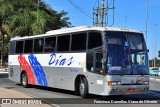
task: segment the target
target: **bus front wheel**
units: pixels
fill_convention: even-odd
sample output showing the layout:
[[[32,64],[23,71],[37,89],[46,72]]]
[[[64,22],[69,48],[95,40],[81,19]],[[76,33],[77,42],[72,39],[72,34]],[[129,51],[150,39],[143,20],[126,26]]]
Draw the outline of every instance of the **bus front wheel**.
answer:
[[[82,98],[87,98],[88,92],[88,83],[86,78],[82,77],[81,79],[80,77],[79,89],[79,93]]]
[[[21,76],[21,85],[26,88],[30,85],[28,85],[28,80],[27,73],[25,72],[23,72]]]

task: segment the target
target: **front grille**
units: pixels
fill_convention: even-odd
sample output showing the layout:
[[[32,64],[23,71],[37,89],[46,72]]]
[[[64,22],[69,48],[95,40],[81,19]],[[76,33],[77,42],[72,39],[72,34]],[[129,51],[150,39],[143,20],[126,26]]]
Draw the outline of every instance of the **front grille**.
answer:
[[[141,83],[137,83],[139,84],[135,83],[137,84],[120,84],[123,85],[144,85]]]

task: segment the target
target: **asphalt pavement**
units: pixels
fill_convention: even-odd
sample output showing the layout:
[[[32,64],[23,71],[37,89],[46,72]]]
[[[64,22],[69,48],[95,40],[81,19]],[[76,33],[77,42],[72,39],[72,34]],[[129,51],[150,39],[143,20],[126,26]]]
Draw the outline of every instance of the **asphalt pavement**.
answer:
[[[129,95],[117,96],[106,96],[106,97],[91,95],[90,96],[88,99],[83,99],[79,96],[76,96],[73,91],[69,91],[58,89],[46,87],[36,86],[32,86],[29,88],[23,88],[20,84],[13,82],[8,79],[8,73],[5,71],[1,71],[0,74],[0,98],[8,98],[8,97],[13,98],[17,98],[19,97],[22,98],[40,99],[46,105],[33,105],[36,106],[47,106],[66,107],[116,107],[114,106],[123,107],[129,107],[127,106],[136,107],[153,107],[159,107],[160,105],[160,103],[158,104],[151,103],[145,104],[138,104],[137,106],[136,102],[135,102],[132,104],[125,104],[125,102],[120,104],[110,104],[112,103],[107,104],[101,103],[103,104],[96,103],[99,102],[106,101],[105,103],[107,103],[107,101],[111,101],[111,100],[116,101],[132,101],[130,102],[136,101],[141,101],[139,100],[146,101],[155,101],[160,102],[160,80],[160,76],[150,76],[150,89],[148,93],[148,94]],[[0,105],[0,106],[4,107],[7,105]],[[11,92],[12,93],[14,94],[13,96],[12,96]],[[22,106],[23,105],[19,105],[18,106]],[[18,105],[13,105],[15,106],[18,107],[16,106]],[[17,97],[16,96],[14,96],[15,94]],[[29,105],[24,105],[27,106]]]
[[[20,106],[27,107],[51,107],[47,104],[43,104],[43,100],[42,102],[41,100],[31,96],[22,92],[17,91],[12,89],[14,84],[15,85],[18,83],[13,82],[8,79],[8,69],[6,68],[2,68],[1,66],[0,71],[0,107],[22,107]],[[21,103],[20,100],[22,99],[23,99]],[[24,101],[26,102],[23,102]],[[27,104],[24,104],[25,103]]]

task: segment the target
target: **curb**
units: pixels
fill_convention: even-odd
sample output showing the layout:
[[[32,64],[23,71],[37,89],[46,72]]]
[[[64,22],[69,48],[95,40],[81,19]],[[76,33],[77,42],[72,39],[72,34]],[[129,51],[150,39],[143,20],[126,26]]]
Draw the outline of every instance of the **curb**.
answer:
[[[8,74],[10,72],[0,72],[0,74]]]
[[[0,68],[0,72],[8,72],[8,68]]]
[[[25,107],[29,107],[27,106],[34,107],[40,107],[38,106],[45,107],[50,107],[50,105],[46,104],[40,104],[42,103],[38,104],[31,104],[33,103],[29,104],[19,104],[18,101],[19,100],[20,102],[19,97],[21,99],[22,97],[22,102],[24,98],[25,99],[31,98],[32,99],[33,98],[34,100],[34,97],[27,95],[25,93],[10,89],[8,89],[0,87],[0,91],[1,89],[2,93],[0,93],[0,99],[2,102],[2,104],[0,104],[0,107],[10,107],[8,106],[17,107],[21,107],[23,105]],[[10,99],[15,99],[15,101],[14,102]],[[11,102],[7,103],[9,102],[5,102],[9,100]],[[16,100],[17,97],[18,100]],[[13,103],[15,104],[12,104]]]

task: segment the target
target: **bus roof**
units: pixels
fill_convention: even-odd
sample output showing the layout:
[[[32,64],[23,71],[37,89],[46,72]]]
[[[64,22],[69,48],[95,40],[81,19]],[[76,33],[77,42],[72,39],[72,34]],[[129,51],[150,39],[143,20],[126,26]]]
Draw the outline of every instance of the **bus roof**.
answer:
[[[11,41],[14,40],[26,39],[39,37],[43,37],[51,35],[65,34],[68,33],[80,32],[85,31],[119,31],[128,32],[143,33],[137,30],[130,29],[124,28],[109,27],[102,27],[88,26],[79,26],[77,27],[65,28],[54,30],[48,31],[44,34],[32,36],[27,36],[23,37],[17,36],[11,39]]]

